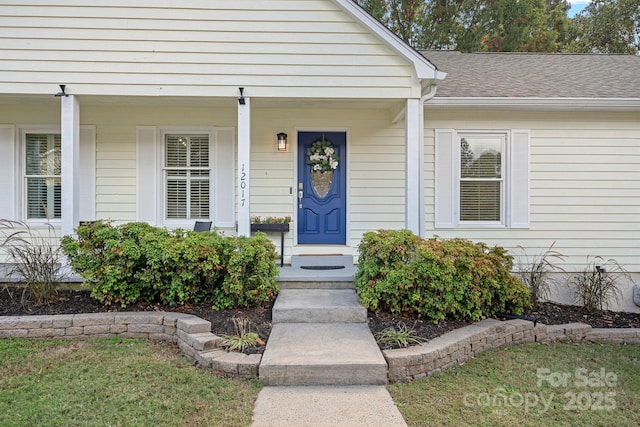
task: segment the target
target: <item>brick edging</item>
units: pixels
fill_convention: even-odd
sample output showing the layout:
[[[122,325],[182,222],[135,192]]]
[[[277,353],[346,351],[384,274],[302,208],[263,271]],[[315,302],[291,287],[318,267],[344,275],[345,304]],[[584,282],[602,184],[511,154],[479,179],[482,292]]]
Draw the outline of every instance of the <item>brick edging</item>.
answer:
[[[503,321],[490,318],[473,324],[447,333],[420,345],[401,349],[384,350],[383,354],[388,364],[388,377],[390,382],[407,381],[433,375],[451,367],[462,364],[481,352],[506,345],[530,342],[597,342],[621,344],[640,344],[640,328],[593,328],[589,325],[578,323],[548,326],[539,323],[534,327],[533,322],[518,319]]]
[[[176,343],[187,358],[205,368],[241,377],[257,377],[261,354],[247,355],[236,352],[228,352],[220,348],[221,338],[211,333],[211,323],[196,316],[188,314],[167,312],[118,312],[116,313],[101,313],[58,315],[12,316],[0,316],[0,338],[18,337],[23,338],[65,338],[114,337],[151,339]]]

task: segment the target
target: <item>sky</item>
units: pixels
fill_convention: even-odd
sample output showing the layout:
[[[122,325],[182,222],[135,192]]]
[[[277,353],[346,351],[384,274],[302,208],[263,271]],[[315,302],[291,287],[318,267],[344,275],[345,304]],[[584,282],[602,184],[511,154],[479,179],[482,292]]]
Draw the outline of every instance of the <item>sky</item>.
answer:
[[[568,17],[573,17],[578,13],[582,11],[590,2],[590,0],[572,0],[574,1],[569,0],[570,5],[571,3],[571,8],[568,13]]]

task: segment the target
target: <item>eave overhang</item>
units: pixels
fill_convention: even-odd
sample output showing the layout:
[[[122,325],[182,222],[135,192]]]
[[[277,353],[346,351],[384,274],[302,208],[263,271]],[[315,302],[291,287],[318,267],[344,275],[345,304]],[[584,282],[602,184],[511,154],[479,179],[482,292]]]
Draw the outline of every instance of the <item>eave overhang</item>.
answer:
[[[640,99],[636,98],[526,98],[512,98],[514,97],[503,98],[493,97],[489,98],[469,97],[436,97],[424,104],[426,109],[456,109],[473,108],[496,109],[538,110],[571,111],[640,111]]]

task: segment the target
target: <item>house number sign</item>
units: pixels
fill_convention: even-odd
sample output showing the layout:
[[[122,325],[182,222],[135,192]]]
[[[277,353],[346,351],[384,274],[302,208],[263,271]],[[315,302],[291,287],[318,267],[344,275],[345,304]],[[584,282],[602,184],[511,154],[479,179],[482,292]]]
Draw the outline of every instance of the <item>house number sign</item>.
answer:
[[[241,206],[244,207],[246,202],[246,193],[245,195],[247,184],[246,173],[245,169],[245,165],[244,162],[241,166],[240,184],[241,194]]]

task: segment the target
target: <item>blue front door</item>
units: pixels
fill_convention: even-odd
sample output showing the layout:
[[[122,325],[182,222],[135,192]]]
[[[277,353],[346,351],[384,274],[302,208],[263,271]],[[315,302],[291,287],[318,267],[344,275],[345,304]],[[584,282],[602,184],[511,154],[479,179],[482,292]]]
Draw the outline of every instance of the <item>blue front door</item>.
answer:
[[[298,132],[298,244],[346,244],[346,132]],[[338,163],[331,165],[336,168],[323,173],[317,170],[314,174],[313,165],[309,165],[309,153],[313,146],[317,155],[319,147],[332,148],[335,154],[331,156]],[[324,153],[324,159],[332,160]],[[322,156],[314,159],[322,161]]]

